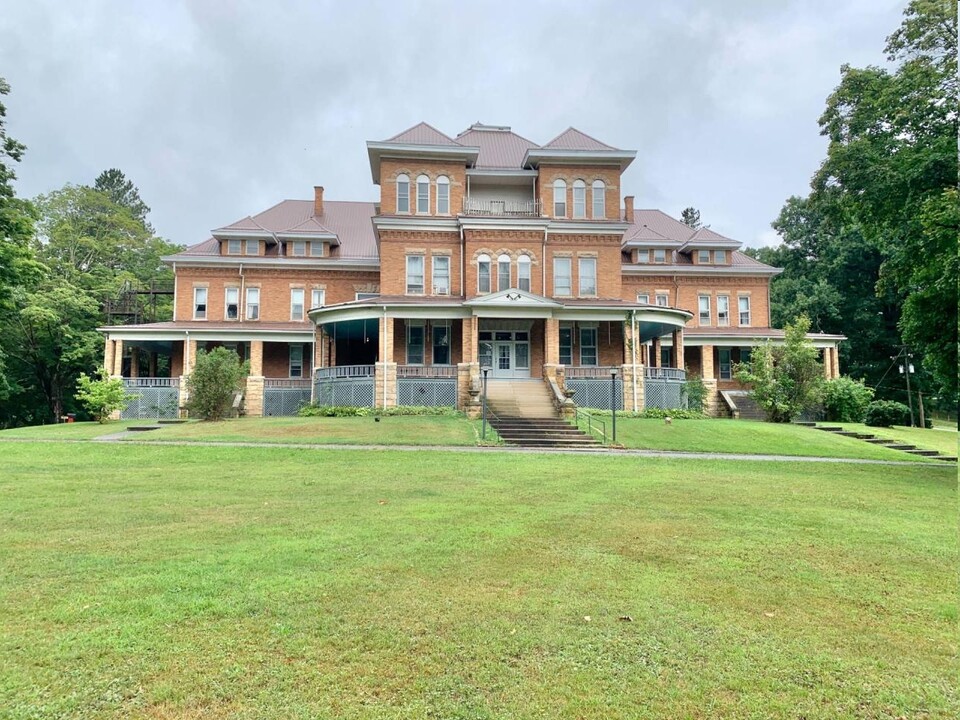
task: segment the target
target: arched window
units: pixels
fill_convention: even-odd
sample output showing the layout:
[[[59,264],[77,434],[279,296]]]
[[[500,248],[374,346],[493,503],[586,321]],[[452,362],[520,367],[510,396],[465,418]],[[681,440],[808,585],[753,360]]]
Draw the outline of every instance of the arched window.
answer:
[[[573,185],[573,218],[586,218],[586,186],[584,181],[577,179]]]
[[[605,219],[605,185],[603,181],[598,179],[593,182],[592,187],[592,217],[595,219]]]
[[[501,254],[498,258],[498,290],[501,291],[511,288],[511,257],[506,254]]]
[[[521,254],[518,258],[518,288],[529,293],[531,290],[531,260],[529,256],[525,254]]]
[[[436,181],[437,190],[436,197],[436,213],[439,215],[446,215],[450,214],[450,188],[449,179],[445,176],[439,176]]]
[[[429,214],[430,202],[430,183],[429,178],[425,175],[420,175],[417,179],[417,214]]]
[[[478,271],[478,293],[487,293],[491,292],[491,260],[490,255],[482,254],[477,257]]]
[[[566,217],[566,182],[560,178],[554,181],[553,189],[554,197],[554,217]]]
[[[396,209],[397,213],[410,213],[410,182],[409,177],[405,174],[399,174],[396,180],[396,190],[397,194]]]

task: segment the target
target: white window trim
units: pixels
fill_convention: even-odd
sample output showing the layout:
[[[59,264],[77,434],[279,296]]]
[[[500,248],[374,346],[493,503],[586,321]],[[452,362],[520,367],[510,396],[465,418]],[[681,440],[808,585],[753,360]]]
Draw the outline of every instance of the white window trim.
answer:
[[[710,326],[712,322],[712,310],[711,295],[698,295],[698,321],[700,326]],[[707,309],[706,310],[706,320],[704,320],[702,302],[704,300],[706,300]]]
[[[304,346],[301,344],[290,344],[288,348],[288,377],[293,378],[303,378],[305,375],[305,357]],[[294,362],[294,351],[295,349],[299,351],[300,356],[299,361],[300,372],[297,376],[293,374]]]
[[[478,294],[484,294],[492,292],[493,283],[492,282],[492,267],[493,265],[491,256],[482,253],[477,259],[477,290]],[[485,264],[487,265],[487,288],[483,290],[481,283],[481,266]]]
[[[224,289],[224,320],[231,321],[238,321],[241,317],[241,309],[240,286],[226,286]],[[236,317],[230,318],[228,314],[228,309],[230,304],[236,305]],[[229,296],[231,291],[236,292],[236,303],[229,303]]]
[[[209,314],[209,289],[206,287],[194,287],[193,300],[193,319],[207,321]],[[204,309],[202,317],[198,315],[197,308],[199,304],[197,295],[201,292],[204,294]]]
[[[597,258],[593,257],[582,257],[578,259],[578,292],[580,297],[598,297],[598,265]],[[583,269],[585,264],[593,263],[593,291],[589,292],[585,291],[584,284],[584,274]]]
[[[311,307],[323,307],[325,304],[325,288],[311,288]],[[319,293],[319,303],[315,303],[315,298]]]
[[[292,240],[287,242],[288,256],[293,257],[307,257],[307,242],[303,240]],[[298,248],[302,248],[302,252],[298,252]]]
[[[304,320],[306,311],[305,304],[306,297],[305,296],[305,288],[290,288],[290,315],[291,321],[300,321]],[[295,305],[299,305],[301,309],[301,317],[296,317],[294,311]],[[294,298],[296,292],[300,292],[300,303],[295,303]]]
[[[509,255],[502,254],[498,256],[496,265],[497,269],[497,290],[500,291],[511,289],[512,285],[513,272],[512,271],[512,260]],[[506,264],[507,270],[507,280],[506,287],[501,287],[501,266]]]
[[[568,257],[554,257],[553,260],[554,265],[553,270],[553,291],[555,296],[560,297],[572,297],[573,291],[573,277],[572,279],[573,267],[572,258]],[[560,275],[558,274],[557,269],[559,263],[567,263],[569,269],[565,277],[568,282],[568,292],[564,293],[559,293],[557,279]]]
[[[404,173],[397,176],[395,183],[396,187],[396,210],[397,214],[411,214],[411,202],[410,193],[411,185],[409,176]],[[401,205],[400,201],[401,197],[401,186],[406,184],[406,210],[400,210]]]
[[[637,302],[644,304],[650,304],[650,297],[649,293],[637,293]]]
[[[449,320],[440,320],[438,321],[431,321],[430,329],[431,361],[431,365],[451,366],[453,357],[452,352],[452,339],[451,324]],[[440,363],[436,362],[436,345],[434,335],[434,330],[441,327],[446,328],[447,346],[446,345],[447,355],[447,363]]]
[[[698,250],[698,264],[710,264],[711,259],[710,258],[710,250]],[[706,259],[703,257],[706,256]]]
[[[655,302],[656,306],[663,307],[669,307],[669,293],[655,293]],[[664,297],[664,301],[662,304],[659,300]]]
[[[244,247],[243,251],[245,255],[251,256],[255,256],[259,255],[259,241],[257,240],[247,239],[244,243]],[[253,252],[251,252],[251,247],[253,248]]]
[[[597,179],[592,183],[591,190],[591,214],[593,219],[605,219],[605,210],[606,188],[604,181]],[[597,211],[598,200],[602,211],[598,215]]]
[[[714,250],[714,264],[726,264],[727,262],[726,250],[720,249],[722,250]]]
[[[449,256],[436,256],[432,256],[431,269],[432,272],[431,279],[432,290],[434,295],[450,295],[451,289],[451,265]],[[445,291],[438,290],[438,286],[436,281],[438,276],[437,269],[438,261],[446,263],[446,287]]]
[[[243,252],[243,241],[239,239],[228,239],[226,242],[226,255],[241,255]],[[232,250],[235,246],[236,251]]]
[[[654,249],[653,262],[655,264],[666,264],[666,249]],[[662,259],[658,259],[658,255],[662,254]]]
[[[517,288],[530,293],[532,286],[532,262],[530,256],[522,253],[518,258],[517,265]],[[523,286],[523,280],[526,280],[527,286],[525,289]]]
[[[556,179],[553,184],[553,216],[557,218],[567,218],[567,186],[565,181],[561,179]],[[563,214],[557,212],[557,206],[562,203],[563,207]],[[562,201],[558,202],[557,197],[558,191],[562,191]]]
[[[581,367],[597,367],[599,363],[599,331],[597,327],[581,325],[578,329],[579,362]],[[594,352],[594,362],[590,363],[584,363],[583,352],[584,348],[593,348]],[[593,345],[588,345],[583,342],[583,335],[584,331],[592,332],[593,338]]]
[[[738,298],[738,322],[740,327],[750,327],[752,324],[752,305],[749,295],[740,295]],[[741,309],[741,302],[745,300],[747,307],[746,311],[747,321],[743,323],[743,317],[744,313]]]
[[[641,249],[637,251],[637,264],[650,264],[650,249]]]
[[[728,327],[730,324],[730,299],[729,295],[717,295],[717,323],[718,327]],[[721,299],[726,300],[726,317],[723,319],[721,312]]]
[[[310,257],[324,257],[326,253],[325,248],[325,244],[321,241],[309,241],[309,253]],[[315,250],[319,250],[319,252],[315,252]]]
[[[440,175],[436,181],[436,198],[435,202],[437,215],[450,215],[450,184],[448,176]],[[440,203],[441,196],[440,189],[442,187],[446,189],[446,210],[441,210]]]
[[[406,364],[421,366],[425,364],[426,346],[427,341],[426,332],[426,326],[424,321],[407,321],[406,328],[405,357]],[[410,330],[415,327],[421,328],[421,357],[419,362],[411,362],[409,353],[411,345],[410,338]]]
[[[246,287],[246,296],[244,299],[244,319],[250,321],[257,321],[260,317],[260,287]],[[256,307],[257,312],[255,317],[251,317],[249,310],[251,306]],[[255,293],[256,297],[256,301],[252,303],[250,301],[251,293]]]
[[[587,198],[586,189],[586,184],[583,180],[579,179],[573,182],[573,194],[572,192],[573,210],[572,217],[575,219],[586,219],[587,215],[586,202]],[[578,209],[578,193],[581,197],[579,203],[581,207]]]
[[[430,180],[428,176],[424,174],[420,174],[417,178],[415,186],[416,188],[416,215],[430,215]],[[426,192],[425,205],[426,209],[421,212],[420,205],[421,194],[420,191],[421,185],[425,186]]]
[[[560,324],[558,335],[558,346],[559,352],[558,354],[561,364],[572,365],[574,356],[573,353],[573,349],[575,345],[575,340],[574,336],[575,332],[575,327],[571,324]],[[562,356],[564,347],[562,343],[563,331],[569,331],[570,342],[569,345],[569,361],[564,364]]]
[[[410,295],[421,295],[425,294],[426,287],[425,268],[426,270],[425,256],[421,254],[411,254],[406,256],[405,265],[405,294]],[[420,263],[420,291],[411,291],[411,271],[411,260],[418,259]]]

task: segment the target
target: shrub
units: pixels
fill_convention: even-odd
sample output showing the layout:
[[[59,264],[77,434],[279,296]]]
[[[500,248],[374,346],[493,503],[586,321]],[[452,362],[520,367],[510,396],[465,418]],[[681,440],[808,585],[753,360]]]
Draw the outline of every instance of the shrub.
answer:
[[[895,401],[886,400],[872,401],[868,406],[865,413],[865,424],[874,427],[890,427],[894,425],[908,425],[910,410],[906,405]]]
[[[824,385],[823,404],[826,412],[827,420],[837,422],[863,422],[866,414],[867,408],[874,396],[874,390],[865,386],[862,380],[856,380],[846,377],[839,377],[828,381]]]
[[[707,395],[707,388],[701,376],[687,372],[689,379],[683,384],[682,393],[686,399],[688,408],[694,411],[702,412]]]
[[[127,393],[122,379],[110,377],[105,368],[101,367],[95,371],[96,380],[81,372],[77,382],[78,388],[75,397],[97,422],[104,423],[114,411],[121,411],[127,407],[127,401],[139,396]]]
[[[447,406],[399,406],[384,408],[379,408],[348,406],[325,406],[309,405],[301,408],[298,412],[298,416],[303,417],[363,417],[420,416],[456,416],[460,414],[455,408]]]
[[[248,363],[241,363],[237,353],[224,347],[218,347],[209,352],[202,350],[198,351],[194,367],[187,380],[189,399],[187,406],[191,413],[204,420],[220,420],[231,413],[235,394],[242,389],[243,381],[248,372]]]
[[[696,410],[681,408],[666,409],[662,408],[648,408],[644,410],[636,412],[630,411],[617,411],[618,418],[662,419],[668,417],[675,419],[703,419],[708,416],[703,413]],[[610,410],[600,409],[588,409],[583,410],[593,416],[610,417],[612,414]]]

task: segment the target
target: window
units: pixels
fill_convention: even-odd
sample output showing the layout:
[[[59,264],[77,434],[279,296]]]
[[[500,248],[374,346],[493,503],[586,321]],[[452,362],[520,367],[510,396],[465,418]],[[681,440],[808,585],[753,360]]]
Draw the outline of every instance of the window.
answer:
[[[699,313],[699,322],[701,326],[710,325],[711,321],[711,299],[709,295],[698,295]]]
[[[582,296],[597,296],[597,258],[579,258],[579,294]]]
[[[245,241],[245,248],[244,253],[247,255],[259,255],[259,240],[249,240],[249,239]]]
[[[637,302],[644,304],[649,304],[650,301],[649,294],[645,293],[637,293]]]
[[[569,326],[560,326],[559,333],[559,363],[565,365],[572,365],[573,359],[573,328]]]
[[[661,346],[660,363],[660,367],[669,368],[673,367],[673,356],[672,347],[665,347]]]
[[[203,320],[207,319],[207,288],[203,287],[196,287],[194,290],[194,311],[193,318],[196,320]]]
[[[529,256],[525,254],[521,254],[518,258],[518,288],[529,293],[531,290],[531,260]]]
[[[293,344],[289,346],[289,376],[292,378],[298,378],[303,376],[303,346],[299,345]]]
[[[560,179],[554,181],[553,189],[554,201],[554,217],[566,217],[566,182]]]
[[[439,295],[450,295],[450,258],[445,256],[434,256],[432,259],[432,273],[433,293]]]
[[[593,327],[580,327],[580,366],[597,366],[597,328]]]
[[[729,326],[729,296],[717,296],[717,314],[718,326]]]
[[[637,263],[645,264],[650,262],[650,251],[646,249],[642,250],[637,250]]]
[[[430,183],[429,178],[425,175],[420,175],[417,179],[417,214],[429,214],[430,202],[430,191],[429,193]]]
[[[396,184],[397,199],[396,204],[397,213],[410,213],[410,185],[409,176],[402,174],[397,177]]]
[[[655,303],[657,306],[666,307],[669,305],[669,295],[664,293],[658,293],[655,297]]]
[[[449,179],[445,176],[439,176],[436,181],[437,187],[437,214],[442,215],[446,215],[450,213],[450,188]]]
[[[302,257],[306,256],[306,241],[292,241],[287,243],[288,250],[288,254],[295,257]]]
[[[432,328],[432,342],[433,352],[432,363],[435,365],[446,365],[450,364],[450,328],[448,324],[435,324]]]
[[[752,357],[752,348],[748,347],[741,347],[740,350],[740,363],[746,364],[750,362]]]
[[[732,378],[731,357],[731,350],[728,348],[719,348],[718,351],[719,378],[722,380],[729,380]]]
[[[260,289],[255,287],[248,287],[246,290],[246,305],[245,316],[247,320],[259,320]]]
[[[586,218],[586,186],[583,180],[576,180],[573,185],[573,218]]]
[[[571,258],[563,257],[554,258],[554,296],[572,296],[572,263]]]
[[[311,241],[310,244],[310,255],[313,257],[324,257],[324,243],[317,241]]]
[[[739,324],[742,326],[749,326],[751,323],[750,296],[741,296],[738,298],[739,320]]]
[[[487,293],[491,292],[491,260],[490,256],[484,254],[477,257],[478,269],[478,293]]]
[[[239,317],[239,293],[240,291],[238,287],[227,287],[225,290],[225,318],[228,320],[237,320]]]
[[[380,296],[380,292],[355,292],[355,300],[357,301],[376,298]]]
[[[511,259],[509,255],[503,254],[498,257],[498,290],[502,291],[511,288]]]
[[[714,250],[714,262],[719,265],[726,264],[726,250]]]
[[[710,250],[698,250],[698,264],[710,264]]]
[[[592,185],[592,215],[593,219],[605,219],[605,183],[601,180],[595,180]]]
[[[311,292],[311,307],[316,308],[321,307],[325,305],[325,289],[314,288]]]
[[[295,321],[304,320],[304,298],[305,292],[303,288],[293,288],[291,291],[291,320]]]
[[[241,254],[242,246],[242,241],[238,239],[232,239],[227,241],[226,246],[226,253],[230,255],[237,255]]]
[[[422,365],[424,361],[424,325],[421,323],[411,323],[407,325],[406,360],[408,364],[418,364]]]
[[[665,249],[654,249],[654,262],[659,264],[666,263],[665,254]]]
[[[411,255],[406,257],[406,294],[424,294],[424,257],[419,255]]]

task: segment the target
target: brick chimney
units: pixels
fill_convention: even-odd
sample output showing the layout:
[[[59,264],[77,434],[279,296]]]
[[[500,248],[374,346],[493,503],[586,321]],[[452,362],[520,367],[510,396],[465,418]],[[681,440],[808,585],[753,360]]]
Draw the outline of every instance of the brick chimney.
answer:
[[[323,196],[324,188],[321,186],[315,186],[314,188],[315,192],[314,211],[315,216],[323,216]]]
[[[624,218],[626,222],[632,224],[634,221],[634,204],[635,196],[624,196]]]

